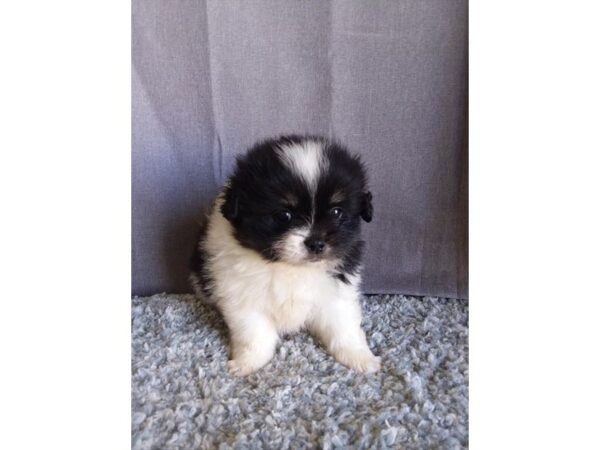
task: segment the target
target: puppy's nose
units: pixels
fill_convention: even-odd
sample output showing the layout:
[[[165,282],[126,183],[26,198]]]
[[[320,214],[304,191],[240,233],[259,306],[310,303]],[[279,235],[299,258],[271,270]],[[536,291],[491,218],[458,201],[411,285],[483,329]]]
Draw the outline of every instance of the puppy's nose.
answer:
[[[308,249],[311,253],[318,254],[322,253],[325,247],[325,242],[321,239],[317,237],[313,237],[305,240],[305,244]]]

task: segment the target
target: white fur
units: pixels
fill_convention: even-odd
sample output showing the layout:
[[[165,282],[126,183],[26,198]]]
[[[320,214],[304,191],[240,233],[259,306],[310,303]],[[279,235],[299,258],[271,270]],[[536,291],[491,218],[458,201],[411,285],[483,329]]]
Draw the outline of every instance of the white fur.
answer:
[[[274,245],[277,248],[282,259],[290,263],[300,263],[306,260],[308,254],[305,242],[310,233],[311,230],[309,226],[306,227],[294,229],[284,235],[284,237]]]
[[[351,277],[351,284],[346,284],[336,279],[329,273],[331,262],[323,261],[307,263],[269,262],[254,251],[242,247],[234,237],[231,224],[220,213],[221,198],[215,204],[209,219],[207,235],[202,245],[208,256],[208,269],[213,280],[213,294],[228,326],[231,335],[232,357],[229,366],[232,373],[242,376],[253,372],[266,364],[272,357],[280,334],[294,332],[306,327],[317,336],[338,361],[353,369],[365,372],[377,371],[380,365],[379,359],[371,353],[360,325],[361,315],[358,286],[360,281],[360,276]],[[296,236],[288,236],[288,240],[303,242],[304,235],[301,230]],[[292,248],[288,241],[284,248]]]
[[[328,161],[325,157],[323,145],[319,140],[307,140],[300,144],[294,144],[280,147],[279,152],[280,158],[287,166],[304,180],[311,192],[315,192],[319,175],[327,170]]]

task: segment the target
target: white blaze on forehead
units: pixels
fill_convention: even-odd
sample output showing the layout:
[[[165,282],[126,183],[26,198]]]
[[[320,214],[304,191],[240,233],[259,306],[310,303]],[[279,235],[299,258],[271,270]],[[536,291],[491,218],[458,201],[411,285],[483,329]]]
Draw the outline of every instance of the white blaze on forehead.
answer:
[[[322,143],[315,140],[307,140],[300,143],[295,143],[279,147],[279,154],[282,161],[285,164],[295,173],[303,179],[311,191],[315,191],[320,174],[324,173],[327,169],[327,164]]]

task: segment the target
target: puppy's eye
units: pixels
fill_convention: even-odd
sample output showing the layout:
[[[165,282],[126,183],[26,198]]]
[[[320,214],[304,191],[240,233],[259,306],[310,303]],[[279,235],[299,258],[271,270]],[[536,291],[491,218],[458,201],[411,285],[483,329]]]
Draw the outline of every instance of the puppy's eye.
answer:
[[[344,214],[342,209],[338,207],[335,207],[330,210],[330,215],[335,218],[339,219],[339,218],[343,217],[343,213]]]
[[[291,221],[292,219],[292,214],[288,211],[283,210],[285,211],[280,211],[275,213],[274,216],[277,221],[281,223],[287,223]]]

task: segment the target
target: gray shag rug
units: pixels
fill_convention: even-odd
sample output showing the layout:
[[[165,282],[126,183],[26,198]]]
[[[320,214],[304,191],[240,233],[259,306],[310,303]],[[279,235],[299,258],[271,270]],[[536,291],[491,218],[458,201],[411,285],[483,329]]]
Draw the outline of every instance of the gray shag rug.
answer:
[[[468,447],[468,302],[464,300],[383,295],[365,297],[362,301],[364,319],[363,325],[374,353],[382,357],[382,371],[371,375],[357,374],[336,362],[306,332],[283,337],[272,361],[260,371],[245,378],[232,377],[227,371],[227,330],[217,311],[187,295],[161,295],[133,299],[132,314],[132,448],[137,449],[189,449],[236,448],[293,449],[308,448],[355,448],[452,449]]]

